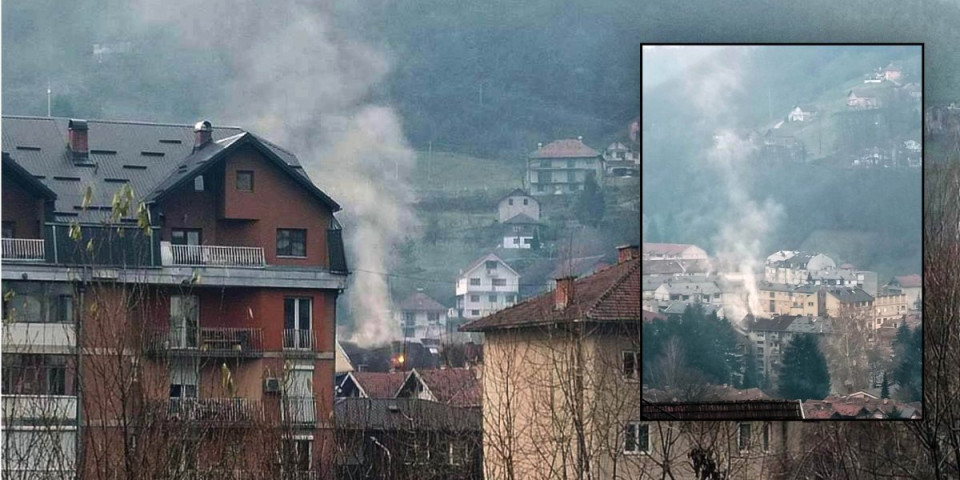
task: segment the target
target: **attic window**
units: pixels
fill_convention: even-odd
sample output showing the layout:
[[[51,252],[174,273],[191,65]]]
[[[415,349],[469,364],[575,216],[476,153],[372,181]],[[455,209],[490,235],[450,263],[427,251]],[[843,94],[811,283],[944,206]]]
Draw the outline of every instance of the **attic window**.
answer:
[[[40,147],[32,146],[16,146],[17,151],[18,150],[27,151],[40,151],[41,149]]]
[[[54,180],[67,181],[75,181],[79,182],[81,179],[78,177],[71,177],[57,176],[53,176]]]
[[[524,198],[523,201],[523,205],[528,205],[528,199]]]
[[[498,262],[494,260],[489,260],[485,262],[486,269],[489,270],[496,270],[497,268]]]
[[[142,165],[138,165],[126,164],[122,166],[122,168],[127,169],[146,170],[148,166]]]
[[[159,143],[164,144],[182,144],[182,140],[170,139],[161,139],[160,138]]]
[[[141,155],[143,156],[152,157],[164,157],[165,153],[161,152],[145,151],[141,151]]]
[[[514,202],[513,203],[513,198],[509,198],[511,199],[508,199],[508,205],[512,206]]]
[[[239,170],[236,174],[236,190],[239,191],[252,192],[254,188],[254,172],[249,170]]]
[[[90,150],[89,152],[90,154],[111,155],[116,155],[118,151],[112,150]]]

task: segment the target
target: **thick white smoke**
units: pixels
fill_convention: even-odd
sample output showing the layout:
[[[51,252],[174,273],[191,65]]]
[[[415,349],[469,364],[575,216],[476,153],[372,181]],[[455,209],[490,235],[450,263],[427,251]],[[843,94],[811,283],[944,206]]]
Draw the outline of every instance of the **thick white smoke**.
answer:
[[[734,127],[737,117],[737,102],[743,99],[742,75],[748,58],[750,47],[695,47],[700,56],[704,50],[715,50],[688,75],[685,90],[689,98],[698,108],[703,128],[713,133],[713,144],[703,157],[716,174],[726,198],[726,207],[718,220],[721,226],[714,242],[720,270],[732,284],[743,284],[743,291],[726,301],[724,306],[727,318],[739,323],[746,314],[760,312],[760,300],[758,292],[758,272],[762,272],[765,257],[766,239],[773,232],[783,213],[782,206],[769,199],[761,203],[750,197],[748,181],[751,170],[750,162],[758,147],[745,135],[738,135]]]
[[[212,105],[211,117],[252,130],[296,153],[313,180],[345,208],[340,216],[353,272],[347,292],[355,327],[354,340],[365,345],[384,343],[396,337],[396,326],[388,316],[392,306],[385,277],[378,273],[390,271],[390,253],[397,242],[418,228],[411,206],[414,195],[407,181],[416,156],[406,142],[398,116],[387,106],[369,104],[365,99],[390,70],[386,55],[332,26],[332,6],[291,2],[261,2],[226,0],[140,0],[133,14],[148,25],[176,31],[185,46],[208,48],[211,60],[225,61],[232,74],[225,85],[210,84],[202,87],[221,102]]]

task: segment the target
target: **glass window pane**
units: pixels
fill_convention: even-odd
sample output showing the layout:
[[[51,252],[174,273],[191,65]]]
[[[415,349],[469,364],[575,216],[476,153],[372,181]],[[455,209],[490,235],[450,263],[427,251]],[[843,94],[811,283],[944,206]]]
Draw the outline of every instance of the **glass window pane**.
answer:
[[[296,329],[295,321],[296,309],[295,303],[295,299],[289,298],[284,299],[284,328],[289,330]]]
[[[625,443],[624,450],[628,452],[636,451],[636,439],[636,424],[627,424],[625,431]]]
[[[299,328],[302,330],[310,330],[311,322],[311,299],[305,298],[303,299],[299,299]]]
[[[638,425],[638,447],[639,451],[645,452],[649,451],[649,425]]]

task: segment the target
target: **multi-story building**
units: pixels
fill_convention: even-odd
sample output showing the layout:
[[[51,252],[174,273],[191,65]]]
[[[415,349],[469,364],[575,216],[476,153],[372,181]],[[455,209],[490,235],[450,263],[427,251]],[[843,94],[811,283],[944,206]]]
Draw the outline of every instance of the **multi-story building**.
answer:
[[[577,192],[583,189],[584,184],[588,175],[593,175],[598,183],[602,180],[603,170],[602,157],[598,152],[583,143],[581,136],[576,139],[564,139],[551,142],[546,145],[538,144],[537,150],[529,154],[526,160],[526,183],[532,195],[567,194]]]
[[[765,280],[770,283],[791,284],[798,285],[810,283],[812,276],[816,276],[821,270],[837,268],[834,260],[824,254],[786,251],[779,251],[768,257],[765,267]]]
[[[875,315],[875,328],[897,328],[908,311],[907,296],[902,290],[887,286],[880,289],[877,295],[874,299]]]
[[[394,314],[394,320],[398,323],[402,333],[402,338],[417,341],[424,339],[440,340],[447,330],[447,308],[424,293],[421,288],[400,303],[397,310]]]
[[[489,315],[506,307],[514,305],[518,300],[519,290],[519,274],[495,254],[491,253],[481,257],[461,272],[456,285],[457,310],[460,317],[468,319],[474,319]]]
[[[774,283],[760,281],[757,286],[760,299],[761,315],[769,317],[776,315],[820,315],[821,307],[817,294],[819,287],[811,285],[801,285]]]
[[[322,452],[330,437],[327,419],[333,411],[336,299],[346,286],[347,271],[340,228],[333,214],[341,208],[312,182],[295,155],[241,128],[108,121],[88,121],[57,118],[3,117],[3,357],[4,476],[37,478],[55,471],[67,478],[131,478],[133,467],[139,477],[158,477],[163,472],[229,471],[238,474],[245,472],[315,472],[329,467]]]
[[[744,326],[751,351],[754,355],[756,370],[761,375],[772,385],[776,384],[778,372],[782,362],[783,349],[795,334],[805,334],[826,335],[832,333],[830,321],[826,318],[810,315],[774,315],[769,318],[748,316],[745,320]]]
[[[922,300],[922,277],[917,274],[910,274],[912,275],[896,276],[887,284],[892,287],[900,289],[906,296],[906,300],[908,305],[908,309],[913,310],[919,310]]]
[[[705,250],[695,245],[685,244],[651,243],[642,243],[642,260],[708,260],[708,256]]]
[[[837,318],[842,316],[849,318],[862,316],[866,318],[873,318],[875,313],[874,298],[859,287],[857,288],[835,288],[822,290],[819,292],[823,302],[825,314],[830,317]]]

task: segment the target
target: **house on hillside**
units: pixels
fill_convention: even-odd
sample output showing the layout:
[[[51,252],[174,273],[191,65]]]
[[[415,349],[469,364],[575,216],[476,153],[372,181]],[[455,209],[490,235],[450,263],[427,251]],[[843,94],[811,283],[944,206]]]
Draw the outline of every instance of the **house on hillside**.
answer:
[[[639,176],[640,162],[640,153],[633,150],[622,143],[618,142],[614,142],[607,146],[603,153],[604,169],[605,175],[610,176]]]
[[[814,274],[826,268],[836,268],[836,264],[833,259],[823,254],[800,252],[777,252],[784,255],[790,254],[786,258],[779,260],[768,258],[765,267],[765,281],[772,283],[789,284],[798,285],[810,283],[811,274]]]
[[[540,208],[540,202],[535,198],[531,196],[521,189],[516,189],[501,198],[498,204],[498,222],[503,223],[521,213],[526,215],[535,221],[539,221],[541,213]]]
[[[3,116],[2,171],[3,381],[4,478],[88,478],[96,475],[90,462],[80,462],[76,446],[99,445],[109,453],[127,441],[153,442],[117,427],[123,418],[150,418],[154,425],[177,425],[176,446],[165,442],[157,447],[190,450],[196,471],[214,468],[226,434],[236,439],[237,457],[262,458],[265,451],[298,451],[298,461],[282,468],[302,478],[323,476],[328,462],[319,454],[330,439],[325,422],[333,413],[336,369],[349,370],[338,359],[335,305],[348,283],[342,232],[335,215],[342,207],[314,184],[295,154],[243,128],[216,126],[205,120],[192,125],[39,117]],[[95,467],[124,476],[124,456],[105,455]],[[252,425],[298,433],[295,439],[253,437]],[[56,471],[48,471],[49,448],[17,451],[32,444],[57,448]],[[261,464],[265,478],[280,477],[280,464]],[[168,471],[143,470],[143,478],[161,478]]]
[[[816,118],[818,111],[817,107],[813,105],[796,105],[790,112],[787,119],[791,122],[804,122],[811,121]]]
[[[899,82],[902,76],[902,69],[897,65],[891,62],[882,70],[884,80],[892,82]]]
[[[498,256],[490,253],[479,258],[461,272],[456,285],[457,310],[459,317],[473,319],[488,315],[515,304],[518,300],[519,288],[519,274]]]
[[[847,106],[854,109],[873,109],[878,108],[882,105],[878,97],[862,93],[854,89],[853,89],[848,92],[847,99]]]
[[[426,295],[419,287],[417,291],[401,302],[394,313],[394,320],[398,323],[403,339],[418,341],[425,339],[440,340],[446,331],[447,313],[448,308]]]
[[[564,139],[551,142],[545,145],[539,143],[537,150],[529,154],[526,160],[526,184],[533,195],[566,194],[578,192],[583,189],[584,183],[588,175],[593,174],[598,183],[602,181],[603,171],[603,162],[601,154],[583,143],[581,136],[576,139]]]
[[[523,249],[540,248],[539,242],[540,240],[539,229],[541,224],[535,219],[524,213],[519,213],[503,222],[502,221],[503,235],[502,248],[509,249]]]
[[[922,292],[923,280],[921,276],[917,274],[895,276],[888,284],[888,286],[900,289],[906,296],[907,305],[909,310],[918,310],[922,300]]]

